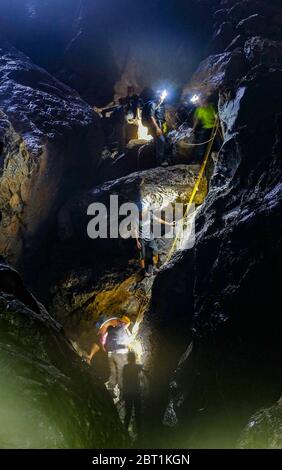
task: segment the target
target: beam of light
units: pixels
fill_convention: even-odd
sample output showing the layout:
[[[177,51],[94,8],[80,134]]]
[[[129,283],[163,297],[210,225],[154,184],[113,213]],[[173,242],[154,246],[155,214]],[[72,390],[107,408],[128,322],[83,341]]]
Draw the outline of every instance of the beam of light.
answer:
[[[142,119],[138,120],[138,139],[148,141],[152,140],[152,136],[148,133],[148,128],[144,126],[143,125],[141,120]]]
[[[191,98],[191,100],[190,98],[191,103],[196,104],[199,100],[200,99],[200,95],[196,94],[194,94]]]
[[[138,132],[138,140],[150,141],[154,138],[148,133],[148,128],[143,125],[142,122],[141,113],[139,109],[138,112],[137,118]]]
[[[161,96],[161,100],[163,101],[167,98],[168,94],[167,90],[166,89],[162,91]]]
[[[142,344],[141,340],[135,337],[135,338],[132,339],[129,346],[130,351],[134,352],[136,356],[137,362],[142,362],[143,350]]]

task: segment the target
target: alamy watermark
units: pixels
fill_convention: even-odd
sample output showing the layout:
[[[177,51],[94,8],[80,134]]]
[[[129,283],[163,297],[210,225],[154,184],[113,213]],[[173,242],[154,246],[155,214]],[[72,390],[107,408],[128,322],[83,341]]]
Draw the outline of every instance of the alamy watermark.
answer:
[[[90,239],[116,239],[120,238],[125,239],[134,238],[155,239],[163,238],[168,239],[177,239],[179,246],[186,248],[190,248],[194,246],[195,240],[195,204],[188,205],[181,203],[169,203],[163,208],[157,207],[149,201],[145,199],[140,201],[140,203],[128,202],[120,204],[118,195],[110,195],[110,204],[106,205],[100,202],[95,202],[89,205],[87,211],[87,215],[92,217],[87,226],[87,233]]]

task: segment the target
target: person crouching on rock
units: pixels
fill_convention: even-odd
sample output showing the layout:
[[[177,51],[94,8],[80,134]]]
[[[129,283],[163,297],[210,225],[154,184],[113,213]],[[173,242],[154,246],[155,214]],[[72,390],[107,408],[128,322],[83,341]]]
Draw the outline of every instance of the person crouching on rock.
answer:
[[[105,342],[105,349],[108,355],[109,366],[110,370],[110,375],[107,387],[113,398],[117,398],[115,391],[116,386],[118,385],[120,393],[122,392],[122,373],[124,365],[127,363],[127,356],[129,351],[128,347],[130,342],[131,335],[129,331],[129,327],[131,322],[129,318],[125,316],[123,316],[116,326],[109,326],[107,330],[107,336]]]

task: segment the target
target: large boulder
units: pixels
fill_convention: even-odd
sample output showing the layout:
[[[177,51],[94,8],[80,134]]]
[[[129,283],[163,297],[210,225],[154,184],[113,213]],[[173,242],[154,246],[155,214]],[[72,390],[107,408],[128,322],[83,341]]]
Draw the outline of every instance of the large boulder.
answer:
[[[15,262],[22,260],[23,256],[29,257],[32,242],[32,250],[36,250],[36,238],[43,242],[46,235],[46,230],[50,231],[52,222],[58,203],[65,199],[74,188],[86,187],[92,183],[99,157],[102,138],[99,119],[87,104],[80,99],[77,93],[51,76],[44,70],[32,64],[29,58],[3,41],[0,44],[1,59],[0,76],[0,140],[2,145],[1,162],[1,187],[0,191],[1,221],[0,248],[2,253]]]
[[[137,171],[141,171],[152,168],[156,166],[155,155],[155,148],[153,142],[149,142],[139,139],[130,141],[125,150],[121,155],[116,152],[113,153],[107,150],[102,153],[102,157],[100,161],[95,181],[99,184],[106,181],[109,181],[123,177]]]
[[[7,266],[2,260],[0,266],[0,357],[1,382],[0,397],[0,415],[1,421],[0,440],[1,448],[39,449],[94,448],[119,448],[128,446],[127,439],[112,401],[105,387],[97,374],[82,362],[66,338],[60,325],[54,321],[42,305],[38,303],[24,287],[18,274]]]
[[[241,51],[234,51],[210,56],[202,62],[192,77],[190,83],[184,89],[184,95],[192,89],[202,91],[207,94],[214,92],[220,85],[226,81],[234,81],[242,76],[247,69],[246,59]]]

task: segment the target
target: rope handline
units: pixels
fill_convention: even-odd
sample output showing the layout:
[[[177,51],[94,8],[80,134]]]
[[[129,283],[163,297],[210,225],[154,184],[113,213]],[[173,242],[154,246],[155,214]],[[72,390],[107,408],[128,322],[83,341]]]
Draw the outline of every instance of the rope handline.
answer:
[[[208,141],[209,143],[208,147],[205,154],[203,162],[200,169],[199,174],[196,181],[185,212],[184,216],[182,220],[186,218],[189,212],[194,199],[197,192],[205,170],[212,148],[219,126],[219,122],[213,131],[212,138]],[[132,332],[133,342],[138,335],[140,326],[143,320],[144,314],[144,308],[147,301],[146,297],[140,304],[139,310]],[[166,260],[164,264],[166,264],[170,259],[174,251],[177,242],[179,238],[180,231],[176,236],[170,251],[167,256]]]
[[[189,213],[191,206],[192,205],[202,179],[212,148],[215,138],[219,129],[219,121],[214,128],[212,133],[212,137],[206,142],[209,144],[207,149],[196,181],[192,192],[184,215],[182,220],[186,218]],[[140,305],[139,310],[132,332],[133,342],[138,335],[140,326],[143,320],[144,314],[144,308],[147,302],[147,298],[144,298]],[[175,238],[172,246],[166,258],[165,265],[169,261],[174,251],[180,235],[180,230]]]
[[[189,213],[190,210],[202,179],[212,148],[213,144],[214,141],[219,128],[219,123],[217,123],[217,125],[214,129],[212,136],[213,137],[209,140],[209,144],[205,154],[203,162],[200,169],[199,173],[189,200],[184,216],[182,220],[186,218]],[[171,259],[171,257],[175,250],[175,248],[180,236],[180,231],[179,231],[175,238],[171,248],[166,258],[165,264],[166,263]]]
[[[192,144],[187,143],[187,145],[185,142],[185,147],[193,147],[205,145],[209,144],[210,142],[214,140],[214,137],[204,142]]]

